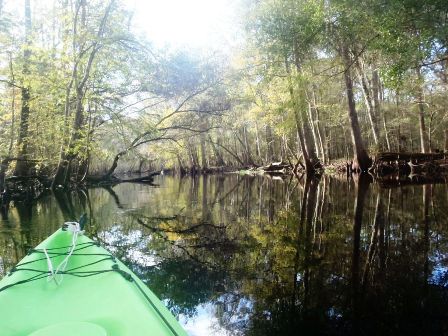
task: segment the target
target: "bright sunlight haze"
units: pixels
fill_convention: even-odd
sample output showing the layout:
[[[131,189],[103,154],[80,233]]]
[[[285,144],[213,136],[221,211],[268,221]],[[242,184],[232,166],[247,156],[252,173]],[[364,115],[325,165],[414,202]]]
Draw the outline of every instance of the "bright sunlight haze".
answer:
[[[201,49],[210,48],[214,49],[231,44],[235,39],[236,29],[235,10],[236,2],[229,0],[193,0],[189,1],[181,0],[169,0],[161,1],[157,0],[143,1],[134,0],[132,3],[135,13],[136,25],[146,33],[149,39],[159,46],[168,45],[174,47],[190,47],[196,49]]]

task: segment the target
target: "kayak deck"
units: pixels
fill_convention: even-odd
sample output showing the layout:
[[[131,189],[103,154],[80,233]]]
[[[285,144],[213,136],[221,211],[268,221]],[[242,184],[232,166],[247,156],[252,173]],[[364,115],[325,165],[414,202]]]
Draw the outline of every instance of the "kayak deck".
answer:
[[[66,329],[72,332],[79,328],[85,336],[105,335],[109,336],[122,335],[187,335],[172,315],[154,294],[122,263],[103,248],[84,235],[78,236],[75,248],[69,258],[67,256],[71,251],[73,233],[62,230],[58,230],[34,249],[12,270],[11,274],[0,281],[0,329],[3,336],[44,335],[61,334],[60,330],[64,324]],[[62,263],[68,258],[65,270],[59,268],[59,273],[50,278],[52,268]]]

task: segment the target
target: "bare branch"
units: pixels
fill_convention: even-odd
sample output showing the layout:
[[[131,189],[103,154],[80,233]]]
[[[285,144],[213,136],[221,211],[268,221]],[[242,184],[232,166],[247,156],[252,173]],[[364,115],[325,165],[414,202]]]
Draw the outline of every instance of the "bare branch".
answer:
[[[444,57],[431,62],[423,63],[422,63],[417,66],[411,68],[411,69],[415,69],[420,67],[424,67],[432,65],[446,61],[448,61],[448,56],[446,56]]]
[[[211,114],[215,114],[220,116],[223,115],[218,113],[220,112],[224,112],[229,110],[230,108],[230,106],[223,106],[225,107],[221,107],[214,109],[189,109],[176,111],[179,113],[188,113],[192,112],[197,113]]]
[[[178,143],[178,139],[176,139],[172,137],[160,136],[162,137],[153,138],[145,140],[142,141],[135,144],[131,149],[134,149],[142,145],[150,142],[161,141],[167,141],[165,140],[176,142],[174,143]]]
[[[213,129],[222,128],[218,126],[214,126],[204,129],[194,129],[189,127],[185,125],[174,125],[168,127],[157,129],[160,131],[166,131],[175,129],[179,130],[186,130],[191,132],[200,133],[205,133]]]
[[[221,144],[213,141],[209,139],[205,141],[208,142],[218,146],[222,148],[232,156],[243,166],[244,166],[244,164],[242,160],[234,153],[228,149],[228,148]]]
[[[145,101],[155,99],[160,97],[146,97],[148,98],[144,98],[137,101],[129,104],[121,108],[118,112],[119,113],[120,113],[129,108]],[[146,108],[153,107],[163,102],[167,101],[167,99],[165,98],[149,105],[146,105],[144,108],[137,110],[140,111]]]
[[[179,104],[175,110],[166,116],[161,119],[156,125],[156,127],[163,123],[166,120],[170,118],[174,115],[178,113],[183,113],[181,112],[180,112],[182,107],[190,100],[195,97],[205,92],[216,84],[217,83],[213,83],[213,84],[207,86],[199,90],[194,92],[189,95]]]
[[[18,85],[14,82],[8,80],[0,79],[0,83],[1,82],[8,84],[10,86],[15,87],[20,89],[24,89],[24,87]]]

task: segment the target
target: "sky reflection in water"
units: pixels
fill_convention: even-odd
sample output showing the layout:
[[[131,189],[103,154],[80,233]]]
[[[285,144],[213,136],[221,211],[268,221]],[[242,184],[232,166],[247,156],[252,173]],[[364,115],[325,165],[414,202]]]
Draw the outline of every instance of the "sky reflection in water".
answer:
[[[299,330],[304,335],[442,334],[448,330],[448,296],[447,185],[408,186],[400,188],[386,189],[362,180],[348,182],[341,179],[327,177],[309,181],[293,179],[277,180],[261,177],[228,175],[192,178],[160,177],[156,182],[161,186],[157,188],[142,185],[124,184],[111,188],[93,188],[86,193],[78,192],[46,196],[31,205],[18,203],[11,207],[7,218],[0,221],[0,277],[9,269],[33,246],[53,232],[63,221],[78,218],[84,211],[90,215],[88,234],[99,241],[124,262],[152,289],[179,319],[190,335],[293,335]]]

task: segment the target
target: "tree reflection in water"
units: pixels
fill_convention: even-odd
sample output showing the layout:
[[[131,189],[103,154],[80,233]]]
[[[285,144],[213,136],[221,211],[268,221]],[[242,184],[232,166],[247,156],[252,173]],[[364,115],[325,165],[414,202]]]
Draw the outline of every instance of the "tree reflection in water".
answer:
[[[14,204],[0,223],[0,270],[3,274],[23,256],[29,246],[34,246],[58,227],[62,221],[77,218],[86,211],[90,216],[89,234],[100,241],[134,270],[174,313],[193,324],[206,310],[213,315],[214,327],[234,335],[350,335],[443,334],[448,332],[448,297],[447,240],[448,220],[445,215],[448,205],[446,185],[420,185],[386,189],[364,177],[351,181],[330,177],[277,180],[264,177],[228,175],[185,178],[163,176],[157,181],[159,188],[129,184],[124,184],[109,188],[97,188],[86,191],[49,195],[32,204]]]

